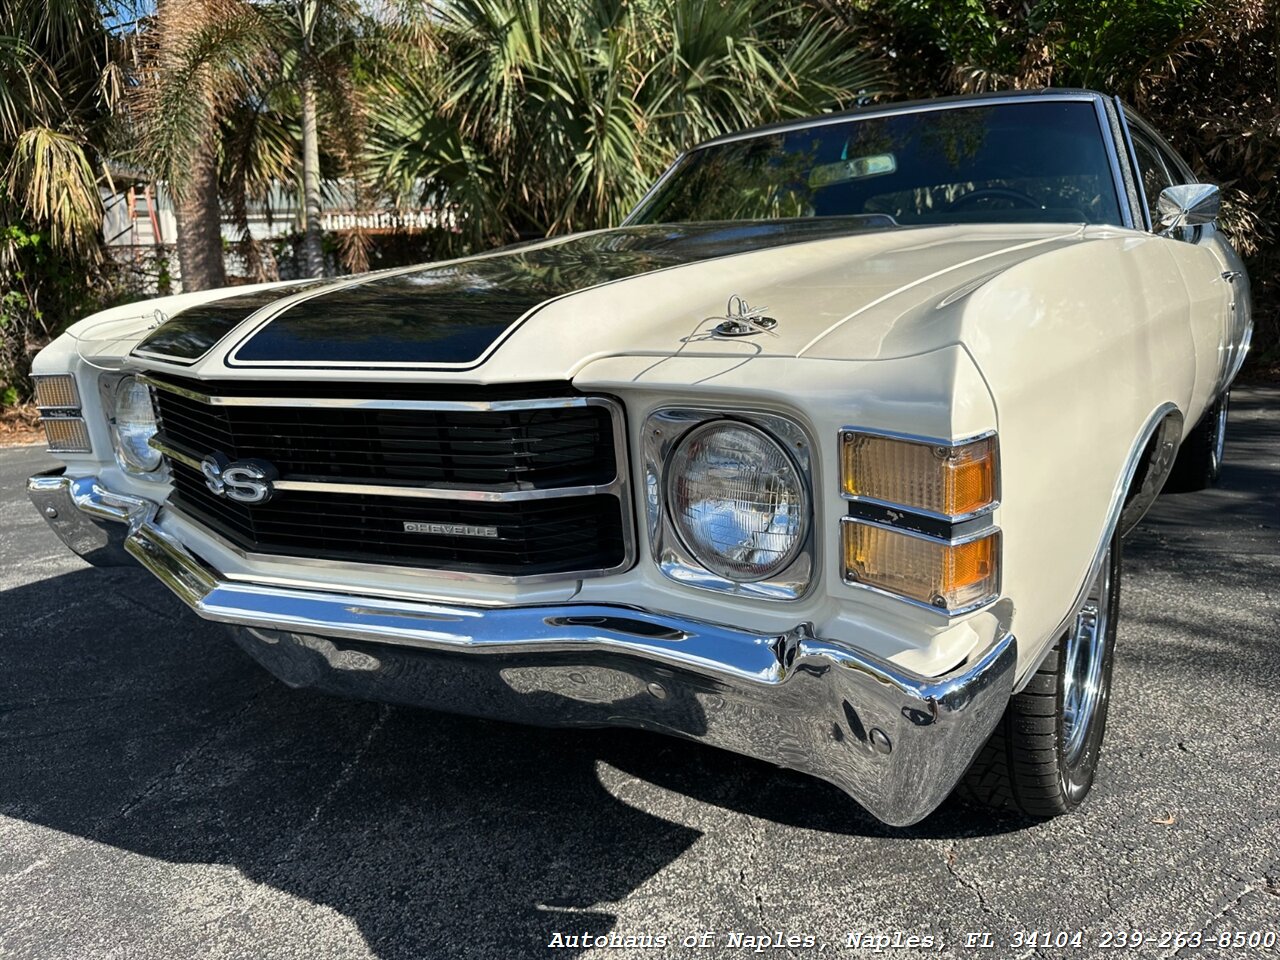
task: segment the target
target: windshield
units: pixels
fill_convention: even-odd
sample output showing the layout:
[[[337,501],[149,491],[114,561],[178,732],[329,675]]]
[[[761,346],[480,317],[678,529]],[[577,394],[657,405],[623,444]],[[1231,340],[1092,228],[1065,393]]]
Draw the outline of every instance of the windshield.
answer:
[[[908,113],[831,122],[713,145],[689,152],[628,222],[641,224],[704,221],[863,216],[904,224],[1051,222],[1119,225],[1123,222],[1109,158],[1092,101],[1044,100],[1014,104],[953,106]]]

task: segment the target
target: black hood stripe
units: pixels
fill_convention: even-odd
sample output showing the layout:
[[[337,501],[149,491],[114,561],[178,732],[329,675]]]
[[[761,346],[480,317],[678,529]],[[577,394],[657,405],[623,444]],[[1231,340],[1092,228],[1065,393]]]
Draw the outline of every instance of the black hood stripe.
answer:
[[[333,281],[314,281],[284,288],[276,287],[231,296],[188,308],[174,314],[135,348],[134,355],[152,356],[172,362],[190,365],[198,360],[241,322],[259,310],[284,298],[315,287],[329,284]]]
[[[588,288],[699,261],[770,247],[842,235],[881,224],[863,219],[824,219],[631,227],[568,238],[561,242],[443,264],[435,264],[339,283],[270,314],[235,345],[226,362],[235,367],[343,368],[410,367],[428,369],[469,369],[478,365],[530,316],[552,301]],[[254,311],[268,305],[245,297],[214,302],[182,313],[156,330],[138,349],[142,354],[187,359],[204,354]],[[174,324],[170,337],[160,336]]]

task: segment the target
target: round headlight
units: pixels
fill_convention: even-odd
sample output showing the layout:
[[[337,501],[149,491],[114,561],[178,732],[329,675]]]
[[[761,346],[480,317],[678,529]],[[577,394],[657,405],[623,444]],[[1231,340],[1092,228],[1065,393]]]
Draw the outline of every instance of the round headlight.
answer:
[[[131,375],[121,380],[116,390],[114,416],[114,434],[117,457],[122,467],[132,472],[151,473],[161,465],[161,453],[147,443],[157,432],[158,426],[149,388]]]
[[[681,441],[668,462],[666,487],[667,501],[676,530],[691,556],[713,573],[736,582],[756,582],[784,572],[802,549],[808,525],[808,494],[794,461],[777,441],[758,428],[735,421],[716,420],[694,428]]]

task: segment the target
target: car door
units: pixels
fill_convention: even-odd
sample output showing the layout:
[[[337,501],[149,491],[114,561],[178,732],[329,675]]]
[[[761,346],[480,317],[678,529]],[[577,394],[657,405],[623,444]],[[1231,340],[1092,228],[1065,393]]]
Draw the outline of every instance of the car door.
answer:
[[[1248,275],[1242,259],[1216,223],[1193,229],[1197,232],[1190,241],[1208,251],[1220,270],[1219,277],[1227,286],[1226,292],[1227,306],[1224,318],[1225,327],[1222,370],[1222,376],[1215,394],[1228,388],[1245,359],[1252,331],[1251,294]],[[1179,183],[1195,182],[1195,176],[1188,166],[1163,140],[1156,138],[1155,146],[1168,169]]]
[[[1171,185],[1198,182],[1188,167],[1145,123],[1129,114],[1128,118],[1134,160],[1150,230],[1166,238],[1187,290],[1192,335],[1197,347],[1197,381],[1189,418],[1196,417],[1223,391],[1238,368],[1247,344],[1248,316],[1247,277],[1241,260],[1215,223],[1163,232],[1159,223],[1158,202],[1161,191]]]

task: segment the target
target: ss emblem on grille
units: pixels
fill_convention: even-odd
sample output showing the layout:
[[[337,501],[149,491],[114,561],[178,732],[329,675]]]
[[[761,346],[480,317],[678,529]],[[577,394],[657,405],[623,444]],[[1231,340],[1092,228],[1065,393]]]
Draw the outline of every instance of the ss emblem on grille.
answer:
[[[255,459],[231,461],[222,453],[214,452],[203,459],[200,466],[208,489],[217,496],[248,504],[259,504],[267,502],[272,496],[274,491],[273,482],[279,477],[276,469],[266,461]]]

